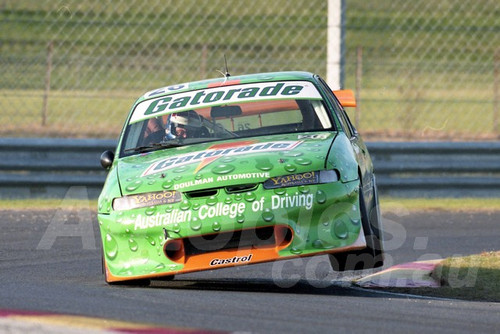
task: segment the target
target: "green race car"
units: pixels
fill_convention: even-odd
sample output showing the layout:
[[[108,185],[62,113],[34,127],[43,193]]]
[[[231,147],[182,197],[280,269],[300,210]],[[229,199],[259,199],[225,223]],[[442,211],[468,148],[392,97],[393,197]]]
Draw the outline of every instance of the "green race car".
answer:
[[[383,265],[382,231],[373,166],[365,144],[342,108],[356,105],[351,91],[332,91],[319,76],[305,72],[276,72],[220,78],[165,87],[146,93],[135,102],[124,127],[115,154],[108,150],[101,155],[101,163],[109,172],[98,203],[98,215],[103,247],[103,268],[107,282],[147,282],[151,279],[168,279],[177,274],[322,254],[329,254],[333,269],[341,271],[373,268]]]

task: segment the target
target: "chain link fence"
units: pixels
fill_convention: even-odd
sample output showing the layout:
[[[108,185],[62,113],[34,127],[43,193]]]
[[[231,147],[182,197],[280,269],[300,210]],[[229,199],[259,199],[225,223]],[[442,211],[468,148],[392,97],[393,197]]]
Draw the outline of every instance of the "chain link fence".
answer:
[[[256,0],[252,1],[224,0],[151,0],[146,2],[137,0],[61,0],[0,0],[0,66],[2,73],[0,81],[0,136],[29,137],[82,137],[117,138],[133,100],[146,91],[171,84],[219,76],[227,55],[230,73],[237,74],[286,70],[306,70],[326,76],[328,0]],[[500,68],[500,2],[493,0],[462,1],[458,0],[382,0],[378,1],[344,0],[344,87],[354,89],[358,97],[359,107],[348,112],[367,140],[498,140],[500,136],[499,86]]]
[[[500,62],[500,2],[493,0],[477,0],[473,1],[445,0],[436,1],[414,0],[348,1],[346,15],[346,86],[356,89],[360,106],[352,115],[361,131],[369,138],[388,140],[500,140],[500,106],[499,102]]]

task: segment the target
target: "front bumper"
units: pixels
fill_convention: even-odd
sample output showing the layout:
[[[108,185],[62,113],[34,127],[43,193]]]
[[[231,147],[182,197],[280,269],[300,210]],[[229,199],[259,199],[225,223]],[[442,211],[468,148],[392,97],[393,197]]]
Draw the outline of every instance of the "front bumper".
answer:
[[[241,193],[228,193],[222,188],[212,195],[189,198],[183,194],[183,200],[179,203],[122,211],[113,211],[109,214],[98,214],[103,246],[107,282],[146,278],[152,278],[196,271],[228,267],[326,253],[349,251],[366,247],[362,231],[359,204],[359,180],[345,183],[339,182],[265,190],[261,184],[254,190]]]

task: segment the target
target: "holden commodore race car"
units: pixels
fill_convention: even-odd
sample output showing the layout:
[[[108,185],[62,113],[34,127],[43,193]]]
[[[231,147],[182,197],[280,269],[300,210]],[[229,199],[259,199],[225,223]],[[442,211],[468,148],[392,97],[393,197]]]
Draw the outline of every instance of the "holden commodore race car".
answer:
[[[356,106],[352,90],[332,91],[319,76],[305,72],[279,72],[225,77],[170,86],[148,92],[134,103],[121,134],[115,153],[106,150],[101,156],[101,163],[109,172],[98,202],[98,216],[103,248],[103,267],[106,283],[148,282],[152,279],[169,279],[178,274],[323,254],[329,255],[333,269],[341,271],[373,268],[383,265],[382,229],[373,167],[367,148],[342,107]]]

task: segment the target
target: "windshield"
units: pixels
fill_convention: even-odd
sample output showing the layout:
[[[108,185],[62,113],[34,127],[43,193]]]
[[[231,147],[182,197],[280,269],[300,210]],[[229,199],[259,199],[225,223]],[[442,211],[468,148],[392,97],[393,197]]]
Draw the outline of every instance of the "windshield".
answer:
[[[235,85],[210,88],[173,94],[143,101],[136,106],[126,128],[121,155],[124,156],[158,149],[226,139],[329,129],[332,125],[319,92],[311,82],[303,81],[284,81]]]

